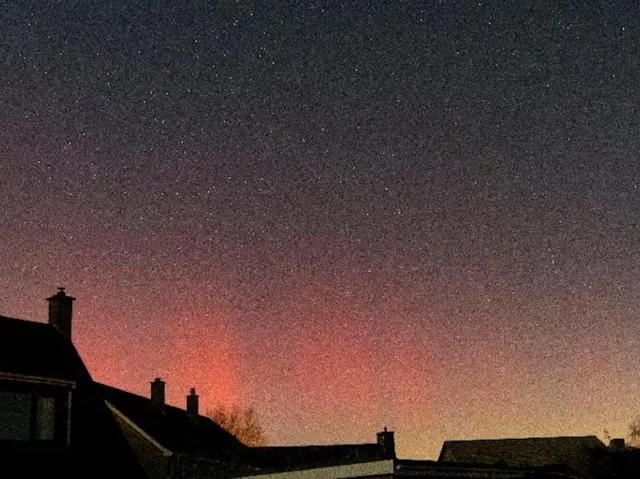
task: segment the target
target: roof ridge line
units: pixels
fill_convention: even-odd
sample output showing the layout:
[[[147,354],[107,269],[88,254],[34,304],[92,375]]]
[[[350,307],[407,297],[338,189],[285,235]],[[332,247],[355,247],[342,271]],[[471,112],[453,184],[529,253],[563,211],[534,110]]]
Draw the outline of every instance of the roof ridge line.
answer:
[[[116,390],[121,393],[127,394],[137,397],[135,398],[143,399],[147,401],[152,401],[150,397],[146,396],[117,387],[96,381],[93,382],[100,387],[104,387]],[[169,404],[165,402],[162,406],[164,408],[169,408],[183,413],[188,414],[187,410],[181,407]],[[197,416],[211,420],[215,423],[209,416],[201,414]]]
[[[51,326],[49,322],[43,321],[35,320],[19,318],[2,315],[0,313],[0,320],[20,321],[32,324],[39,324],[47,326]]]

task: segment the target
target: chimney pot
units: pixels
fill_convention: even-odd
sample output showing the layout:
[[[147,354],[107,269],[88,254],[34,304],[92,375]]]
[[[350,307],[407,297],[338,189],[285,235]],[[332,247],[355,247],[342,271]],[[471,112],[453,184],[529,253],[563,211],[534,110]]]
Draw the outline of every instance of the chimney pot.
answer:
[[[163,406],[165,403],[165,382],[161,378],[157,377],[151,384],[151,401],[158,406]]]
[[[186,410],[189,415],[194,417],[198,417],[199,413],[199,397],[196,393],[195,388],[191,388],[189,394],[186,398]]]
[[[385,426],[383,431],[377,433],[377,443],[381,448],[385,456],[391,458],[395,458],[395,444],[394,431],[389,431]]]
[[[58,293],[46,299],[49,303],[48,320],[49,324],[53,325],[56,329],[68,339],[71,340],[72,326],[72,309],[75,298],[66,294],[63,287],[58,287]]]

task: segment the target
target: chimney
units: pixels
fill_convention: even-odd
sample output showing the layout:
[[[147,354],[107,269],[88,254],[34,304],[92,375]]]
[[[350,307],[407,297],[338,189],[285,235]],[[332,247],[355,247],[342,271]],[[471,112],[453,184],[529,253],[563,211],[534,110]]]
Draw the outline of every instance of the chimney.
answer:
[[[199,407],[199,397],[196,393],[195,388],[191,388],[188,396],[186,396],[186,409],[188,414],[193,417],[198,417],[199,413],[198,411]]]
[[[164,406],[165,402],[165,382],[158,377],[151,383],[151,399],[154,404],[158,406]]]
[[[58,293],[46,299],[49,303],[49,315],[48,322],[67,338],[71,341],[72,315],[72,305],[75,298],[67,295],[64,290],[64,287],[58,287]]]
[[[625,439],[623,438],[612,438],[609,443],[609,448],[613,450],[624,450],[625,448]]]
[[[381,448],[385,456],[389,458],[395,458],[395,446],[394,431],[388,431],[386,426],[383,431],[377,433],[377,443]]]

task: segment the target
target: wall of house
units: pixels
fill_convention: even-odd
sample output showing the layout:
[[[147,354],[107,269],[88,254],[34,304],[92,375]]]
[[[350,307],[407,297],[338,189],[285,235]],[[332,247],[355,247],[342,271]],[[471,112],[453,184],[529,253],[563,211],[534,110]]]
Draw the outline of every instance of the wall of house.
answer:
[[[385,460],[362,463],[341,465],[322,467],[284,472],[268,473],[255,476],[245,476],[238,479],[315,479],[319,478],[332,479],[363,478],[371,479],[393,477],[394,473],[394,460]]]
[[[212,459],[195,457],[183,455],[176,455],[172,457],[172,479],[208,479],[230,477],[229,472],[229,464],[218,461]]]

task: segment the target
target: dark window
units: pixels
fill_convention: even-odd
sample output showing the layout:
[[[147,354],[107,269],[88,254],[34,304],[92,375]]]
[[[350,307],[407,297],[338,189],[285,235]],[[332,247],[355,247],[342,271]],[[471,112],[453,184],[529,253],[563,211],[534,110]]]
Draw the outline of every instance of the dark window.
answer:
[[[7,440],[28,441],[31,437],[31,417],[32,395],[28,393],[14,392],[6,392],[0,391],[0,440]]]
[[[66,424],[67,420],[66,408],[67,402],[66,391],[35,388],[31,390],[18,387],[13,390],[0,390],[0,441],[9,441],[17,443],[34,442],[42,444],[66,442],[67,428]]]
[[[54,438],[56,411],[56,403],[55,398],[51,397],[37,397],[36,418],[36,439],[41,440],[53,440]]]

